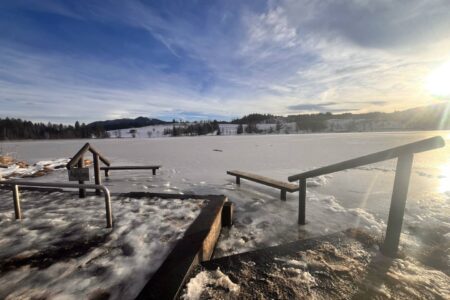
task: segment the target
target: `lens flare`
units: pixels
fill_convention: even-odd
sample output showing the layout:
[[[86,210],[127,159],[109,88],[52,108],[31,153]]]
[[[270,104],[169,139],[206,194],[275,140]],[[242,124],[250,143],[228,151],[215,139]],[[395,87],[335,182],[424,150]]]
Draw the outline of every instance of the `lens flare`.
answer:
[[[450,162],[447,163],[441,167],[441,173],[439,183],[439,192],[444,193],[449,192],[450,190]]]
[[[450,60],[433,71],[428,77],[426,81],[426,86],[428,91],[434,96],[439,96],[441,97],[450,96]]]

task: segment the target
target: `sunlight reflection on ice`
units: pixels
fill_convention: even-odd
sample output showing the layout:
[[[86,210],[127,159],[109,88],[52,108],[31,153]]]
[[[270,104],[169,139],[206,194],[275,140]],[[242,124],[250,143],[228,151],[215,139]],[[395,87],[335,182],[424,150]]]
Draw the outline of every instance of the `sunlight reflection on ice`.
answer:
[[[450,191],[450,160],[448,163],[444,164],[441,168],[441,173],[439,183],[439,192],[444,193]]]

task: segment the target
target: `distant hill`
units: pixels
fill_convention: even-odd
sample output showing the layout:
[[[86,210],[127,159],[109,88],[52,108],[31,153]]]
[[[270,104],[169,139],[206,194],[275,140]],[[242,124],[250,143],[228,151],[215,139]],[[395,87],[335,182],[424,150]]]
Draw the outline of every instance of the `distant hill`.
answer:
[[[290,115],[285,117],[266,114],[251,114],[232,121],[233,124],[250,124],[279,123],[277,122],[286,123],[294,122],[298,124],[300,130],[315,131],[336,131],[328,126],[333,122],[337,124],[346,124],[344,131],[365,131],[378,130],[381,123],[385,123],[381,129],[410,130],[429,130],[450,129],[450,102],[446,102],[427,106],[389,113],[375,112],[356,114],[349,113],[333,114],[329,112],[312,114],[304,114]],[[354,124],[360,124],[355,127]]]
[[[134,119],[127,118],[110,120],[102,121],[98,121],[91,123],[86,126],[91,127],[101,127],[105,130],[108,131],[122,129],[134,128],[138,128],[148,126],[165,124],[169,123],[158,119],[143,117],[139,117]]]

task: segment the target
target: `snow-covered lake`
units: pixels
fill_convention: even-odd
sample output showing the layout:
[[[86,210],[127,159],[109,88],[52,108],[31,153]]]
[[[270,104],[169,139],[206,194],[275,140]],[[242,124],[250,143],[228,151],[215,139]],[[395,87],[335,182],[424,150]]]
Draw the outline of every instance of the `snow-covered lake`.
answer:
[[[286,202],[280,202],[278,190],[242,180],[240,186],[235,186],[234,177],[226,176],[226,171],[235,169],[252,172],[286,181],[288,176],[318,167],[438,135],[443,136],[449,146],[450,132],[347,133],[333,134],[216,136],[139,139],[72,140],[7,142],[1,144],[1,151],[11,153],[18,159],[34,163],[40,161],[72,157],[85,142],[89,142],[115,165],[129,164],[160,164],[164,167],[153,177],[150,171],[111,171],[110,178],[103,181],[112,192],[141,191],[157,192],[211,194],[223,194],[236,203],[235,226],[230,230],[224,230],[219,242],[216,257],[303,238],[335,232],[351,227],[360,227],[380,234],[384,233],[392,190],[396,163],[394,160],[320,177],[310,182],[307,192],[306,217],[308,223],[304,226],[297,226],[298,193],[288,194]],[[450,146],[441,149],[415,155],[401,245],[429,265],[437,266],[448,274],[450,266]],[[67,182],[67,173],[63,170],[56,170],[50,174],[33,180]]]

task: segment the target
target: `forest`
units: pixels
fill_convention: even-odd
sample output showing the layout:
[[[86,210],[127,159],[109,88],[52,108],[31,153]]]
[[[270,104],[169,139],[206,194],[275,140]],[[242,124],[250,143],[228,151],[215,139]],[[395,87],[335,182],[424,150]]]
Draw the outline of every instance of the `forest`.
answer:
[[[103,138],[108,137],[106,132],[101,125],[87,125],[83,123],[81,124],[77,121],[73,126],[69,125],[46,123],[48,124],[40,123],[36,123],[19,119],[9,118],[0,119],[0,140],[10,140],[33,139],[66,139],[89,138]]]

